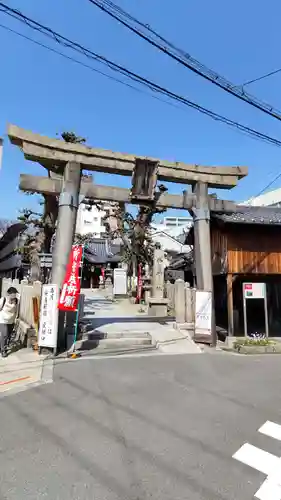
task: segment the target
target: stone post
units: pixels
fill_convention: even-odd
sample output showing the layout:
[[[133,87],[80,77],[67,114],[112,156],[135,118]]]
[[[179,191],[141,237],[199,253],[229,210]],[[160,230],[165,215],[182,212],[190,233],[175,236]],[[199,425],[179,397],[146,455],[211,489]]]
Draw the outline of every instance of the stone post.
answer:
[[[144,296],[145,303],[147,304],[149,303],[149,299],[151,295],[151,282],[149,265],[147,264],[145,264],[144,268],[145,272],[144,279],[143,277]]]
[[[175,313],[176,321],[177,325],[184,325],[185,321],[185,284],[184,280],[180,279],[177,279],[175,283]]]
[[[192,302],[192,291],[190,287],[189,283],[185,283],[185,321],[188,325],[189,324],[193,323],[193,319]]]
[[[166,297],[168,300],[168,306],[172,314],[174,314],[175,310],[174,303],[174,297],[175,285],[173,284],[169,281],[167,281],[166,286]]]
[[[164,281],[165,261],[164,252],[161,248],[159,244],[156,245],[154,252],[153,270],[152,279],[152,296],[149,300],[149,314],[154,316],[163,317],[167,317],[167,309],[168,299],[164,298]]]
[[[169,302],[168,302],[170,309],[172,306],[172,302],[171,298],[172,290],[171,290],[173,285],[172,285],[170,281],[167,281],[166,284],[166,298],[167,298]]]
[[[112,281],[110,277],[107,277],[105,280],[105,295],[106,299],[111,300],[113,300],[113,285]]]
[[[164,251],[160,248],[156,246],[154,253],[153,271],[152,284],[152,289],[153,297],[156,298],[163,298],[164,296]]]
[[[195,324],[196,306],[196,288],[194,287],[192,288],[191,289],[191,311],[193,327],[193,337],[195,334]]]

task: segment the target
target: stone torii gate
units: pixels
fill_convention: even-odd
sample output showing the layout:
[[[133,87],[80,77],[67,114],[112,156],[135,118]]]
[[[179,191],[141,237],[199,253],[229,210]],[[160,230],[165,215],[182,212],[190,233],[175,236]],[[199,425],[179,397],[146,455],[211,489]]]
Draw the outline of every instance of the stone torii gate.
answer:
[[[19,188],[25,191],[59,195],[59,214],[55,248],[53,260],[52,282],[60,287],[63,280],[73,239],[80,194],[98,200],[125,202],[166,208],[187,209],[192,214],[194,222],[194,247],[197,289],[211,291],[213,287],[209,220],[211,211],[219,211],[223,210],[234,211],[236,205],[231,202],[220,200],[208,195],[208,187],[227,189],[235,187],[240,179],[246,176],[248,172],[246,167],[207,167],[179,162],[173,162],[147,157],[142,157],[89,147],[39,135],[13,125],[8,125],[8,134],[10,141],[21,149],[26,159],[37,162],[55,174],[55,178],[21,175]],[[133,177],[131,189],[95,185],[81,180],[82,169]],[[166,193],[155,193],[157,179],[182,184],[192,185],[192,193],[183,192],[180,196]]]

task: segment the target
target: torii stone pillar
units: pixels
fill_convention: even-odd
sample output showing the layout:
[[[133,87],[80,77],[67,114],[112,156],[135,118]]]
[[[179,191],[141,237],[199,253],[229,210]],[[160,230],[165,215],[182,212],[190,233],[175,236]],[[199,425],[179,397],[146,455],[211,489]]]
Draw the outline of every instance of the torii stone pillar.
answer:
[[[59,209],[52,269],[52,283],[57,284],[60,291],[64,279],[69,258],[73,242],[76,225],[77,213],[79,202],[79,198],[81,178],[81,168],[79,163],[73,162],[68,162],[65,166],[64,171],[62,192],[59,197]],[[67,348],[67,328],[74,329],[75,314],[67,314],[67,325],[66,332],[64,327],[65,319],[65,314],[60,310],[59,315],[58,337],[57,346],[58,350]],[[57,349],[54,350],[56,355]]]
[[[52,283],[57,284],[60,290],[64,278],[73,242],[74,234],[76,225],[77,213],[79,202],[80,185],[81,179],[81,168],[79,163],[74,162],[70,162],[65,165],[63,181],[63,188],[59,198],[59,211],[53,260],[52,275]]]
[[[212,313],[211,336],[210,340],[212,346],[215,346],[217,341],[213,287],[213,277],[212,273],[211,250],[210,223],[210,210],[208,194],[208,184],[201,182],[197,182],[193,188],[193,192],[196,197],[195,205],[192,210],[194,225],[194,251],[196,275],[196,286],[198,290],[206,291],[212,293]],[[210,335],[207,331],[201,338],[202,341],[209,340]],[[195,331],[195,339],[199,340]]]

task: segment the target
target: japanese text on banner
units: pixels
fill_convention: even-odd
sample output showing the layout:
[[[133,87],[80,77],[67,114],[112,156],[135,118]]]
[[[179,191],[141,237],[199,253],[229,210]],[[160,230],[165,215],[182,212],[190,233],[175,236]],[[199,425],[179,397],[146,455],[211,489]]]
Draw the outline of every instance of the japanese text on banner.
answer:
[[[58,293],[58,289],[57,285],[53,284],[43,285],[42,290],[42,298],[40,316],[40,322],[38,338],[38,347],[47,347],[56,348],[57,344],[57,325],[58,321],[57,309]]]
[[[69,311],[73,311],[77,310],[81,285],[80,282],[79,272],[82,258],[83,250],[82,246],[73,246],[70,255],[65,278],[63,284],[58,306],[59,310]]]

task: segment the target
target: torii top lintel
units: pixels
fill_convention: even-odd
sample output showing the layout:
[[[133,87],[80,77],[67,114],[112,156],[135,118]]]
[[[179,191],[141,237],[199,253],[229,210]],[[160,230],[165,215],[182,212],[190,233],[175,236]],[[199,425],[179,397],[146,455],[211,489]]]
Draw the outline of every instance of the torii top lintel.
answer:
[[[67,162],[76,162],[80,164],[83,169],[128,176],[132,175],[136,160],[136,158],[141,158],[158,163],[158,179],[183,184],[194,184],[199,181],[207,183],[210,187],[230,189],[237,185],[239,180],[247,175],[248,171],[247,167],[207,167],[194,164],[186,164],[182,162],[174,162],[147,157],[136,156],[131,154],[124,154],[67,142],[39,135],[11,124],[8,127],[8,135],[11,143],[20,147],[23,152],[26,159],[38,162],[51,170],[56,166],[64,167]]]

